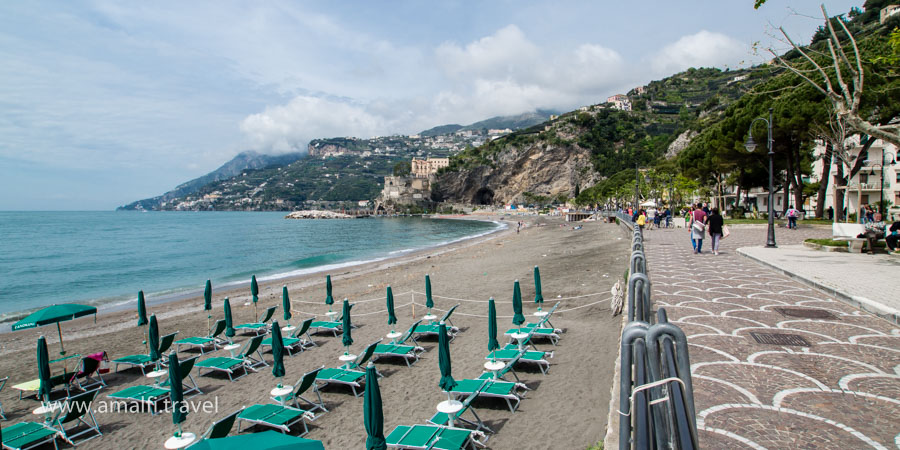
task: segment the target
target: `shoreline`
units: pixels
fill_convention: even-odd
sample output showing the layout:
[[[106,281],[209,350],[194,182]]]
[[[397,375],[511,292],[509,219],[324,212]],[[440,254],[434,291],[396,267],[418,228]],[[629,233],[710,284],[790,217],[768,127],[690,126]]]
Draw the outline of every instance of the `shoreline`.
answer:
[[[383,255],[367,259],[356,259],[266,275],[257,278],[261,289],[268,285],[293,282],[297,279],[330,271],[340,272],[380,263],[389,263],[400,264],[403,258],[415,256],[420,253],[434,251],[460,243],[486,238],[509,229],[508,225],[501,216],[496,218],[467,215],[465,216],[432,216],[433,219],[450,220],[473,220],[493,223],[497,225],[494,229],[463,237],[418,248],[396,250]],[[147,306],[158,306],[202,297],[204,290],[202,286],[186,288],[172,288],[154,292],[145,292]],[[127,297],[117,296],[76,302],[97,307],[97,316],[112,314],[134,308],[135,294]],[[0,335],[12,332],[12,325],[29,314],[49,305],[45,306],[0,314]],[[228,281],[213,287],[214,296],[216,291],[235,292],[245,289],[249,292],[249,279],[238,281]]]

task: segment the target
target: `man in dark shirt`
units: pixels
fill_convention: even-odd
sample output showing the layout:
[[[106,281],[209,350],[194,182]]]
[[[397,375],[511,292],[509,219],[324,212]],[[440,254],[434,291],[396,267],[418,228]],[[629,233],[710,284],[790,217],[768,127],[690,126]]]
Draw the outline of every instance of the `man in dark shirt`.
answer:
[[[900,241],[900,221],[896,221],[889,227],[889,232],[885,239],[887,246],[891,251],[897,251],[898,241]]]

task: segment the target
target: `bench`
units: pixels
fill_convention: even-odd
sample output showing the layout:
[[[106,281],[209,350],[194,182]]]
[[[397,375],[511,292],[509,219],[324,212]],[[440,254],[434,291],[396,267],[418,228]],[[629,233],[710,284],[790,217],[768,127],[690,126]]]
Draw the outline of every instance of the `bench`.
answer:
[[[839,241],[847,241],[849,250],[851,252],[857,252],[862,253],[863,245],[867,240],[864,238],[858,238],[857,236],[865,233],[866,230],[864,225],[855,223],[834,223],[833,226],[832,240]]]

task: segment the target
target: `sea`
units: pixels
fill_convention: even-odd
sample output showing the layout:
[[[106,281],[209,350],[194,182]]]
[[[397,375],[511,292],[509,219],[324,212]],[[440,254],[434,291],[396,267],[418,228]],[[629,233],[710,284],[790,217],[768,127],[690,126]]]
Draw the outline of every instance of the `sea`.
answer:
[[[346,267],[385,259],[490,233],[502,227],[498,222],[409,217],[371,218],[339,220],[286,220],[284,212],[166,212],[106,211],[100,212],[0,212],[0,330],[8,331],[7,326],[30,312],[52,304],[75,303],[96,305],[100,311],[120,308],[136,299],[138,291],[143,290],[149,304],[163,302],[202,292],[207,279],[211,280],[214,290],[247,284],[253,274],[260,282],[318,272],[326,273]]]

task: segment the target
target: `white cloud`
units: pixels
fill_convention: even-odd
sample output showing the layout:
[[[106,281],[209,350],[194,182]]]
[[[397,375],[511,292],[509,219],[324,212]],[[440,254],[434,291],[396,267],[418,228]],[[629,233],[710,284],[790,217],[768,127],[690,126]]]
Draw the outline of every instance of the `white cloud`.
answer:
[[[748,54],[749,48],[735,39],[720,33],[702,30],[694,34],[683,36],[675,42],[664,47],[650,58],[650,65],[654,73],[665,76],[693,67],[720,67],[737,64]]]

